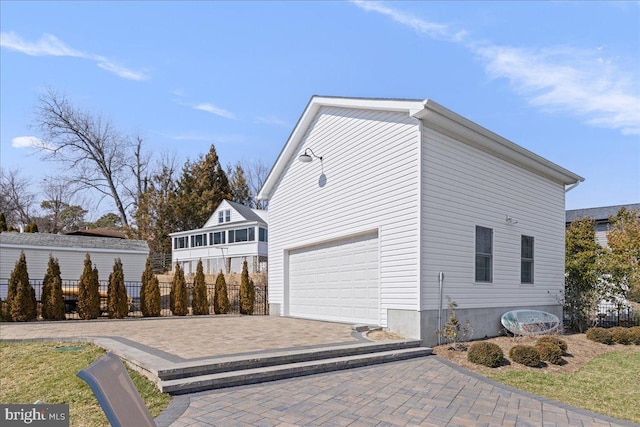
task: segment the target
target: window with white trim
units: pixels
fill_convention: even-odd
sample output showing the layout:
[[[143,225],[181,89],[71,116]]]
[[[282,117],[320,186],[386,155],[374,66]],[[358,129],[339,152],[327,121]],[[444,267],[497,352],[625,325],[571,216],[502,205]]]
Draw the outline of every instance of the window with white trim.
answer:
[[[229,243],[233,243],[251,241],[255,241],[255,227],[246,228],[231,230],[229,230]]]
[[[187,248],[188,246],[188,239],[185,235],[185,237],[178,237],[174,239],[174,249],[178,249]]]
[[[521,283],[526,284],[534,284],[534,237],[522,235],[521,238]]]
[[[493,231],[492,229],[479,226],[476,226],[475,235],[476,233],[475,256],[475,281],[477,282],[492,283],[492,261],[493,239]]]
[[[228,209],[223,211],[224,210],[219,211],[218,216],[218,223],[230,222],[231,217],[230,212]]]
[[[264,242],[268,242],[268,233],[267,229],[260,227],[259,228],[259,241]]]
[[[191,247],[197,247],[206,246],[207,244],[207,235],[205,234],[199,234],[197,235],[192,235],[191,238]]]
[[[212,245],[225,244],[226,242],[226,232],[224,231],[219,231],[221,232],[217,232],[209,233],[209,238],[211,246]]]

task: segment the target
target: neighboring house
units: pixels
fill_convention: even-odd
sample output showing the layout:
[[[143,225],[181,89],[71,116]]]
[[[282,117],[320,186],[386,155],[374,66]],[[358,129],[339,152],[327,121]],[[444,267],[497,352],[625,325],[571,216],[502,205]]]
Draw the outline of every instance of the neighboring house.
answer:
[[[86,254],[90,253],[92,264],[98,268],[99,280],[106,281],[113,270],[115,259],[120,258],[123,265],[124,278],[125,282],[140,282],[149,251],[147,241],[100,237],[75,236],[43,233],[30,233],[2,232],[0,236],[0,284],[4,285],[8,283],[9,278],[22,251],[24,251],[27,263],[29,278],[35,281],[43,281],[47,268],[50,254],[59,260],[62,281],[77,281],[82,274]],[[0,298],[6,298],[6,288],[0,292]]]
[[[202,259],[204,274],[215,274],[221,271],[229,273],[241,272],[243,262],[247,260],[249,272],[266,271],[268,263],[268,211],[255,209],[227,200],[223,200],[202,228],[193,230],[171,233],[172,243],[172,265],[179,263],[186,274],[195,273],[198,260]]]
[[[124,231],[105,228],[94,228],[92,229],[84,229],[66,233],[68,235],[84,236],[103,237],[115,238],[126,239],[126,234]]]
[[[566,225],[567,227],[575,220],[583,218],[591,218],[594,220],[596,228],[596,241],[603,247],[608,247],[607,237],[607,233],[610,223],[610,217],[616,215],[622,207],[630,211],[636,210],[640,213],[640,203],[637,204],[632,204],[611,206],[579,209],[571,210],[566,210]]]
[[[422,339],[427,346],[438,342],[434,330],[447,321],[446,296],[457,302],[459,319],[471,319],[476,338],[500,333],[500,315],[515,308],[532,308],[563,315],[557,296],[563,291],[564,267],[565,193],[584,179],[429,100],[362,99],[312,96],[259,193],[260,199],[269,200],[269,297],[271,314],[331,321],[380,325],[405,336]]]

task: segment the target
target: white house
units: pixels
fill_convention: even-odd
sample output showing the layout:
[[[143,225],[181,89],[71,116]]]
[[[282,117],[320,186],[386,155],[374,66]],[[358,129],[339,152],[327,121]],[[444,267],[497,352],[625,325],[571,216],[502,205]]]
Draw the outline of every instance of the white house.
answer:
[[[172,265],[179,263],[186,274],[195,273],[198,260],[202,259],[204,273],[209,274],[214,274],[220,271],[233,273],[242,271],[242,263],[247,259],[249,272],[266,271],[268,263],[268,211],[255,209],[227,200],[223,200],[203,227],[199,229],[178,232],[170,234],[172,241]]]
[[[140,240],[129,240],[117,238],[78,236],[41,233],[30,233],[2,232],[0,236],[0,298],[6,298],[6,285],[22,251],[24,251],[28,269],[29,279],[37,281],[42,281],[47,270],[50,254],[59,260],[62,280],[78,281],[82,273],[86,254],[90,254],[92,263],[98,270],[100,280],[107,280],[113,269],[115,259],[120,258],[123,266],[124,278],[125,282],[140,282],[149,251],[147,242]]]
[[[501,313],[520,307],[539,309],[563,315],[557,296],[563,291],[564,265],[565,193],[584,179],[429,100],[362,99],[313,96],[306,107],[265,182],[258,197],[270,201],[269,296],[271,313],[304,318],[379,325],[430,345],[438,340],[433,331],[446,322],[446,296],[459,304],[458,317],[471,320],[477,337],[499,334]]]

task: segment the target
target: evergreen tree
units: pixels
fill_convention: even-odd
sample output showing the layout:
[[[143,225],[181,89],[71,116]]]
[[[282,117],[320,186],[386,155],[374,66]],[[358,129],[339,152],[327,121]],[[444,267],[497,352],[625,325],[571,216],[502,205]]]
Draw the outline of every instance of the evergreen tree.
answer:
[[[152,278],[154,274],[152,270],[150,256],[148,256],[146,260],[145,269],[143,272],[141,279],[140,300],[140,307],[143,317],[148,317],[149,315],[147,311],[147,304],[146,300]]]
[[[187,161],[184,166],[182,176],[178,182],[174,206],[178,229],[185,230],[198,228],[202,227],[215,209],[224,199],[231,199],[232,195],[227,176],[220,163],[214,145],[212,145],[208,154],[194,163]]]
[[[37,233],[38,231],[38,227],[36,223],[34,222],[31,223],[25,226],[24,231],[26,233]]]
[[[209,304],[207,296],[207,288],[203,271],[202,259],[200,259],[197,264],[196,273],[194,279],[193,289],[192,312],[193,315],[209,315]]]
[[[35,320],[37,317],[37,303],[35,297],[35,291],[29,281],[26,257],[22,251],[20,257],[13,270],[10,279],[8,299],[10,314],[12,320],[21,322]]]
[[[147,291],[145,299],[146,313],[146,317],[159,317],[161,314],[161,298],[158,279],[154,274],[150,280],[147,286]]]
[[[240,314],[252,315],[254,310],[255,288],[253,283],[249,277],[247,261],[245,260],[243,264],[239,294],[240,294]]]
[[[227,314],[229,309],[229,302],[226,283],[224,275],[221,270],[216,279],[215,287],[214,292],[214,310],[215,314]]]
[[[48,264],[48,268],[43,281],[41,300],[42,304],[42,316],[44,320],[65,320],[65,305],[62,290],[62,285],[61,274],[59,264],[57,259],[50,255]]]
[[[84,262],[84,268],[82,273],[78,282],[78,294],[77,309],[79,317],[85,320],[97,318],[100,314],[100,305],[99,284],[97,274],[97,269],[92,269],[92,264],[90,254],[87,252]]]
[[[598,268],[598,260],[602,250],[595,238],[595,224],[592,218],[582,218],[571,223],[566,232],[564,310],[569,319],[569,328],[582,332],[588,328],[592,317],[601,298],[601,291],[599,287],[600,272]]]
[[[608,279],[613,294],[617,294],[636,302],[640,302],[640,211],[630,211],[625,208],[621,208],[618,213],[610,218],[611,225],[607,235],[608,246],[604,258],[604,271],[609,274]]]
[[[227,174],[229,178],[229,184],[232,196],[231,200],[240,204],[251,207],[252,201],[251,193],[245,175],[244,171],[240,163],[238,162],[233,169],[229,166],[227,169]]]
[[[4,212],[0,212],[0,232],[8,231],[8,229],[6,217]]]
[[[124,277],[122,264],[120,258],[117,258],[114,263],[113,270],[109,277],[107,296],[109,317],[118,319],[127,318],[129,307],[128,299],[124,282]]]
[[[170,294],[170,308],[174,316],[184,316],[188,314],[188,294],[183,270],[177,262]]]

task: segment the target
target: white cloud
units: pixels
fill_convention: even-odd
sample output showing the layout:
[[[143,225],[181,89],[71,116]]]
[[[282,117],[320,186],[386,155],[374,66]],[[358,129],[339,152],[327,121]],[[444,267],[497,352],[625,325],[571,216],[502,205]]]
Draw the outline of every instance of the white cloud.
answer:
[[[193,106],[194,109],[204,111],[216,115],[229,119],[234,120],[238,118],[232,113],[228,111],[218,107],[210,103],[202,103],[194,105]]]
[[[262,116],[256,118],[256,123],[257,123],[274,126],[285,127],[290,127],[290,124],[286,121],[277,117],[273,116]]]
[[[55,148],[48,143],[34,136],[21,136],[12,139],[11,147],[16,148],[45,148],[51,150]]]
[[[113,73],[123,78],[139,81],[148,79],[147,73],[141,71],[135,71],[122,66],[117,65],[109,59],[103,56],[77,50],[70,47],[53,35],[45,34],[36,42],[30,42],[25,40],[13,32],[2,32],[0,35],[0,46],[32,56],[50,56],[71,57],[85,59],[95,62],[97,66],[105,70]]]
[[[640,85],[639,76],[632,71],[616,66],[616,61],[602,59],[602,47],[595,48],[593,52],[572,48],[531,49],[503,46],[472,39],[465,30],[456,30],[445,24],[431,22],[378,3],[355,0],[354,4],[362,9],[379,13],[419,33],[438,40],[445,40],[462,46],[481,59],[486,73],[493,78],[506,78],[516,93],[541,110],[559,112],[580,118],[588,125],[620,130],[625,135],[640,135],[640,97],[637,90]]]

